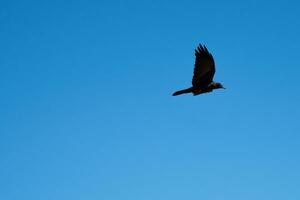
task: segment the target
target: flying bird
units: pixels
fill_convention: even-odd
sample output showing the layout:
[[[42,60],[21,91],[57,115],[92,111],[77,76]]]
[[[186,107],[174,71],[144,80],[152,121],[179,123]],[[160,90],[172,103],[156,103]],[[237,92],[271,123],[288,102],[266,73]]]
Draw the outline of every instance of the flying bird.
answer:
[[[215,64],[214,59],[210,52],[208,50],[204,45],[199,44],[199,45],[195,50],[195,54],[196,58],[194,66],[194,72],[192,82],[192,87],[182,90],[177,91],[172,95],[175,96],[187,93],[193,93],[193,95],[198,95],[204,93],[212,92],[215,89],[219,89],[221,88],[225,89],[221,83],[215,82],[214,83],[213,79],[215,72]]]

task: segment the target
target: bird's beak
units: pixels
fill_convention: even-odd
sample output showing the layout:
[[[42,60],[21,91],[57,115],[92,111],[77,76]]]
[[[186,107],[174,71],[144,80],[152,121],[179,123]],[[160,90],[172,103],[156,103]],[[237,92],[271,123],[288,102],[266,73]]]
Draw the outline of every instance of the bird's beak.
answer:
[[[224,87],[222,87],[222,89],[227,89]]]

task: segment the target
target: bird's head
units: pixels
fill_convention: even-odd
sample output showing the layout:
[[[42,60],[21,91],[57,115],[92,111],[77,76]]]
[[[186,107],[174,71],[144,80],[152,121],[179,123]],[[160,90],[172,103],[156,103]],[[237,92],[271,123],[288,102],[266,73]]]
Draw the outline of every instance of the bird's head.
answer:
[[[213,85],[214,89],[221,89],[219,88],[223,89],[227,89],[220,83],[214,83]]]

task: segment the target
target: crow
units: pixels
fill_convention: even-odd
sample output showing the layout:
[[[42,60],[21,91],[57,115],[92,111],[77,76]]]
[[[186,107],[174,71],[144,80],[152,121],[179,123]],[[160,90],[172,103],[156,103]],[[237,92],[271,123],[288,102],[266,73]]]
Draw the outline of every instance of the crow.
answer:
[[[215,64],[214,59],[210,52],[208,50],[204,44],[203,47],[200,43],[199,45],[195,50],[195,54],[196,58],[194,68],[194,73],[192,81],[192,87],[182,90],[177,91],[172,95],[175,96],[187,93],[193,93],[193,95],[198,95],[204,93],[212,92],[214,89],[218,89],[221,88],[225,89],[221,83],[214,82],[213,79],[215,72]]]

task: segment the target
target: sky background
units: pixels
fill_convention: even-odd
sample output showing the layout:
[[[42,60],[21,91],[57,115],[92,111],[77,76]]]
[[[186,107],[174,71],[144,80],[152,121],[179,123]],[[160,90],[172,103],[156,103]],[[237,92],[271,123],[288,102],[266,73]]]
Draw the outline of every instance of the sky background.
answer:
[[[143,0],[57,1],[7,1],[0,2],[0,170],[0,199],[7,200],[181,200],[267,200],[300,200],[300,90],[299,86],[300,64],[300,2],[285,0],[259,1],[175,0]],[[205,44],[214,56],[217,69],[215,80],[223,83],[227,90],[217,90],[212,93],[197,96],[187,95],[172,97],[173,92],[190,86],[194,62],[194,49],[199,42]]]

